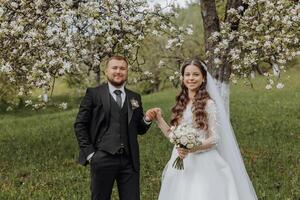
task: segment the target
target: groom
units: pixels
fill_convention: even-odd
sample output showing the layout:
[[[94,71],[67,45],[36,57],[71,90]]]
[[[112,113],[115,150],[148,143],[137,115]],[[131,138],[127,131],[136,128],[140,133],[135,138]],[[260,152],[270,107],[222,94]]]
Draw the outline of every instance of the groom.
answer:
[[[105,70],[108,83],[95,88],[88,88],[84,97],[81,103],[74,127],[80,150],[79,157],[79,163],[83,165],[90,164],[91,176],[91,186],[92,200],[110,200],[114,182],[116,181],[118,186],[119,196],[121,200],[140,200],[139,179],[140,179],[139,172],[140,167],[139,156],[139,148],[137,139],[137,135],[144,134],[149,129],[151,122],[155,117],[155,113],[152,109],[148,110],[144,117],[141,99],[140,95],[124,87],[128,76],[128,63],[125,57],[119,56],[112,56],[107,61]]]

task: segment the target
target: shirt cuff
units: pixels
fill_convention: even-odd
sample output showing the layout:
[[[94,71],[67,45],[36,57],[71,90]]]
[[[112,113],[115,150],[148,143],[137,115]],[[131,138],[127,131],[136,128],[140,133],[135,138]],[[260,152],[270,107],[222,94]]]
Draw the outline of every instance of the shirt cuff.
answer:
[[[143,119],[146,125],[149,125],[153,122],[151,121],[147,121],[145,118],[145,116]]]
[[[90,163],[90,161],[93,156],[95,152],[92,153],[87,156],[87,161],[89,161]]]

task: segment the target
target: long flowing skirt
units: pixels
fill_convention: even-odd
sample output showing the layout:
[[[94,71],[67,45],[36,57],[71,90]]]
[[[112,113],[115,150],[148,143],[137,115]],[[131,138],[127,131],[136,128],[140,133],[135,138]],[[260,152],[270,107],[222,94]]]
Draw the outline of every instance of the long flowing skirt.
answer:
[[[228,165],[215,149],[206,152],[198,153],[190,153],[184,160],[184,170],[178,170],[173,168],[172,165],[178,155],[176,149],[174,148],[170,159],[166,166],[162,176],[162,183],[159,196],[159,200],[243,200],[239,198],[232,172]]]

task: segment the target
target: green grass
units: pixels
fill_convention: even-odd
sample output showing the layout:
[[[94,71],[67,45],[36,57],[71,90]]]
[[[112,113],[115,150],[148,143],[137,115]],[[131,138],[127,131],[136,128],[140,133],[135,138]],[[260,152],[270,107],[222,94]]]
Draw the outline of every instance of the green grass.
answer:
[[[59,111],[55,109],[47,109],[40,112],[24,110],[0,114],[0,200],[37,199],[39,200],[58,199],[74,200],[90,198],[89,183],[89,168],[80,167],[75,161],[78,153],[77,144],[73,130],[73,123],[78,110],[76,106],[77,99],[73,100],[72,107],[66,111]],[[263,80],[259,79],[255,81],[255,89],[241,85],[234,85],[231,89],[231,120],[249,173],[259,198],[263,200],[300,200],[300,187],[299,183],[300,169],[299,165],[300,157],[300,82],[299,78],[300,71],[295,70],[289,72],[290,78],[285,80],[286,86],[283,90],[266,91],[263,87]],[[156,200],[158,195],[160,186],[160,177],[163,169],[170,156],[172,146],[162,135],[154,123],[147,134],[139,138],[141,153],[141,196],[143,200]],[[177,91],[174,89],[169,89],[161,92],[143,97],[144,109],[156,106],[161,107],[168,119]],[[118,199],[116,190],[113,191],[113,199]],[[66,97],[55,97],[59,100]]]
[[[243,87],[233,87],[231,99],[231,120],[237,136],[247,167],[249,173],[252,179],[260,199],[289,199],[296,200],[300,199],[300,169],[299,165],[300,158],[299,154],[300,148],[300,83],[297,79],[300,74],[298,70],[293,70],[289,78],[285,80],[286,86],[283,90],[266,91],[263,87],[258,85],[262,83],[259,79],[255,90]]]

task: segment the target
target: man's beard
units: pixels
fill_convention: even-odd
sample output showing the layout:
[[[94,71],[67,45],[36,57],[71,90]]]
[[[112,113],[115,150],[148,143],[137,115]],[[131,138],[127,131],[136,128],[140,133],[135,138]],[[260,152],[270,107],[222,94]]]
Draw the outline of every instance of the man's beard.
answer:
[[[124,80],[120,82],[116,82],[113,80],[109,78],[107,78],[108,80],[113,86],[118,87],[122,86],[127,80],[127,79]]]

